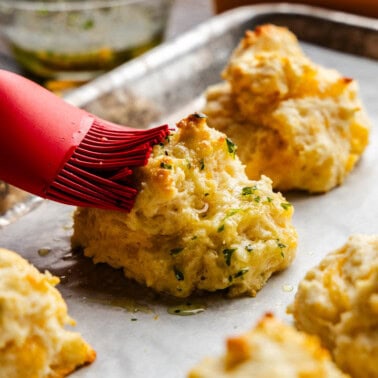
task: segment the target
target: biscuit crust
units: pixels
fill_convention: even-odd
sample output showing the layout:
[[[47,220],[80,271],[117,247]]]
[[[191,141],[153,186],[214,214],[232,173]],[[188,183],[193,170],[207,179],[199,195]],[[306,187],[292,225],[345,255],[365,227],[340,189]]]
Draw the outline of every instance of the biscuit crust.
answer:
[[[249,178],[257,179],[263,174],[272,179],[274,188],[282,191],[295,190],[303,190],[314,193],[325,192],[343,183],[346,177],[356,164],[368,143],[370,124],[368,117],[358,96],[358,84],[352,79],[344,77],[335,70],[325,68],[312,62],[302,51],[295,36],[285,28],[269,25],[264,25],[257,28],[254,32],[248,31],[234,52],[222,75],[225,81],[209,88],[206,94],[207,102],[203,111],[209,118],[209,125],[225,133],[239,146],[238,153],[242,162],[246,165],[246,171]]]
[[[195,291],[213,291],[227,289],[230,296],[255,295],[273,273],[286,268],[294,258],[297,244],[297,234],[291,222],[293,208],[281,194],[272,192],[270,179],[264,177],[258,181],[251,181],[246,177],[243,166],[236,155],[236,146],[223,134],[207,126],[205,117],[195,113],[178,123],[178,130],[161,145],[156,145],[146,167],[137,169],[136,180],[141,188],[134,207],[129,213],[80,208],[75,212],[72,246],[83,248],[86,256],[93,258],[94,262],[104,262],[116,268],[122,268],[126,276],[158,291],[185,298]]]
[[[47,272],[42,274],[25,260],[14,252],[0,248],[0,378],[7,378],[43,377],[54,378],[64,377],[82,365],[90,363],[95,359],[96,353],[82,338],[78,333],[66,330],[65,325],[75,325],[74,320],[68,316],[66,304],[55,286],[60,280]]]
[[[189,372],[188,378],[243,378],[247,377],[262,378],[290,378],[295,377],[318,378],[348,378],[333,363],[327,350],[323,349],[318,338],[298,331],[293,327],[285,324],[270,315],[266,315],[260,321],[255,328],[239,336],[228,338],[226,345],[226,351],[223,356],[216,358],[206,358]]]
[[[353,377],[359,378],[366,377],[378,377],[378,235],[352,235],[344,246],[329,254],[315,267],[309,271],[299,285],[295,300],[288,310],[293,313],[298,328],[307,332],[318,335],[321,339],[323,344],[332,352],[334,359],[339,366]]]

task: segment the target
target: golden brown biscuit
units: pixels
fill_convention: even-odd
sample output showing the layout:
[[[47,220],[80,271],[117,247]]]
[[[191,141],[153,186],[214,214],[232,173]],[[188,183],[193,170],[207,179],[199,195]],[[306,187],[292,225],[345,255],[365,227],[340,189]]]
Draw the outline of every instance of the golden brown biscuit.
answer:
[[[355,378],[378,377],[378,236],[356,235],[350,237],[344,246],[326,256],[320,264],[309,271],[299,285],[295,300],[289,311],[293,313],[298,328],[307,332],[318,335],[321,339],[323,344],[332,352],[335,362],[345,371]]]
[[[284,324],[277,320],[272,315],[267,315],[259,322],[255,328],[244,334],[228,339],[225,355],[217,358],[207,358],[190,371],[188,378],[246,378],[250,377],[257,378],[291,378],[295,377],[318,378],[348,378],[333,363],[328,352],[322,348],[317,337],[311,336],[297,331],[292,327]]]
[[[16,253],[0,248],[0,378],[7,378],[45,377],[54,378],[64,377],[80,366],[92,362],[95,358],[95,352],[82,338],[79,334],[64,329],[64,325],[72,325],[76,322],[68,316],[66,304],[60,294],[54,287],[60,280],[56,277],[51,276],[48,272],[42,274],[25,260]]]
[[[239,146],[238,153],[245,166],[248,178],[257,179],[263,174],[273,179],[273,188],[285,191],[295,189],[305,190],[311,192],[325,192],[342,183],[347,175],[352,170],[368,143],[370,123],[359,99],[357,84],[354,80],[343,77],[336,71],[319,66],[310,61],[302,52],[295,36],[285,28],[267,25],[256,28],[255,32],[248,31],[234,52],[223,74],[224,82],[211,87],[207,91],[207,103],[203,110],[208,116],[209,125],[225,133]]]
[[[134,207],[130,213],[79,208],[74,217],[73,247],[82,247],[86,256],[92,257],[95,262],[105,262],[116,268],[123,268],[125,275],[160,292],[165,292],[178,297],[185,297],[198,290],[214,291],[228,288],[230,297],[244,294],[255,295],[273,273],[286,268],[294,258],[297,242],[297,234],[291,223],[293,208],[279,193],[272,193],[270,180],[264,176],[260,181],[251,181],[246,177],[243,166],[235,154],[236,146],[223,134],[207,126],[206,119],[199,115],[192,115],[178,123],[178,130],[162,144],[155,146],[147,165],[137,170],[136,179],[140,188]]]

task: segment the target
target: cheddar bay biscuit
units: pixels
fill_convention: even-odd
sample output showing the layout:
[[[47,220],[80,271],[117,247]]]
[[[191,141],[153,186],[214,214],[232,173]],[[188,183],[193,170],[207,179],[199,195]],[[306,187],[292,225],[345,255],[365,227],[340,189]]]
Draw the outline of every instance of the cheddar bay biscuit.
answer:
[[[246,165],[246,171],[249,178],[257,180],[263,173],[272,179],[274,188],[284,191],[296,189],[312,192],[326,192],[338,185],[342,184],[359,159],[368,142],[370,123],[358,95],[358,86],[354,80],[341,76],[337,71],[317,65],[304,55],[295,36],[285,28],[269,25],[265,25],[257,28],[254,32],[248,31],[236,49],[223,73],[224,82],[210,87],[206,93],[207,102],[203,110],[208,116],[209,125],[225,133],[239,146],[238,153],[242,162]]]
[[[293,208],[281,194],[272,192],[270,179],[264,177],[258,181],[251,181],[246,177],[243,166],[236,155],[236,146],[223,134],[208,127],[202,115],[194,114],[178,123],[178,130],[162,144],[155,146],[146,166],[137,169],[135,180],[139,187],[139,193],[131,213],[84,208],[79,208],[74,215],[74,232],[71,245],[83,248],[86,256],[93,258],[94,262],[105,262],[116,268],[122,268],[126,276],[158,291],[185,298],[197,290],[212,291],[227,289],[230,296],[255,295],[273,273],[286,268],[294,258],[297,242],[297,234],[291,222]]]
[[[293,313],[298,328],[312,334],[318,335],[325,346],[331,351],[335,361],[341,368],[355,378],[378,377],[378,235],[352,235],[344,246],[329,254],[315,267],[309,271],[299,285],[294,303],[288,310]]]
[[[259,322],[255,328],[239,336],[228,338],[225,354],[217,358],[207,358],[201,362],[190,371],[188,378],[245,378],[250,377],[257,378],[291,378],[295,377],[318,378],[348,378],[333,363],[328,352],[321,346],[317,337],[308,335],[297,331],[291,326],[284,324],[272,316],[267,315]]]
[[[67,330],[63,327],[76,323],[68,316],[66,304],[60,294],[54,287],[60,280],[56,277],[51,276],[48,272],[42,274],[25,260],[16,253],[0,248],[0,378],[9,378],[42,377],[56,378],[63,377],[70,373],[80,366],[92,362],[95,358],[95,352],[82,338],[78,333]]]

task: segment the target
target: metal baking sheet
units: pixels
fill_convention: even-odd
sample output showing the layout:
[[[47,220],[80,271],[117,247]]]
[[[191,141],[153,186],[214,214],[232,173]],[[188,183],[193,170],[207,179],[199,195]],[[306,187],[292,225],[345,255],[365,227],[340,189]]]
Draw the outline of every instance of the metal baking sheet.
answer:
[[[72,232],[72,207],[46,201],[17,221],[0,230],[0,245],[18,252],[42,270],[47,269],[62,278],[59,288],[67,302],[70,313],[78,322],[76,329],[88,340],[98,353],[97,361],[75,373],[71,377],[165,377],[169,378],[184,377],[189,369],[206,355],[221,354],[226,336],[240,333],[250,328],[265,312],[270,311],[289,323],[293,320],[286,314],[286,306],[292,302],[298,282],[307,270],[316,264],[325,254],[344,243],[349,235],[356,233],[378,233],[378,204],[377,197],[378,177],[378,105],[378,21],[304,6],[275,5],[271,6],[254,6],[237,9],[216,17],[186,34],[111,72],[67,96],[67,100],[113,121],[146,127],[166,120],[172,123],[201,107],[201,94],[208,85],[218,82],[220,72],[245,30],[267,22],[287,26],[300,37],[304,50],[315,61],[323,65],[336,68],[344,74],[358,80],[362,98],[373,124],[370,143],[362,159],[343,185],[324,195],[288,194],[287,198],[295,205],[294,223],[299,233],[299,245],[296,259],[289,269],[271,278],[255,298],[226,299],[219,293],[189,299],[197,306],[206,310],[193,316],[176,316],[169,313],[170,309],[182,302],[160,296],[123,278],[121,272],[102,264],[94,266],[90,260],[71,252],[69,239]]]

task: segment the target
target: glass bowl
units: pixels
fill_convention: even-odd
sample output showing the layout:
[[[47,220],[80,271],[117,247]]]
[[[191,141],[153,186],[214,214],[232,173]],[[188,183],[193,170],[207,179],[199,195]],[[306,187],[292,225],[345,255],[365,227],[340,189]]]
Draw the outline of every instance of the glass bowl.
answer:
[[[139,55],[160,43],[164,36],[172,1],[168,0],[49,0],[42,1],[25,0],[0,0],[0,27],[4,38],[17,61],[28,74],[52,89],[62,87],[79,85],[120,64]]]

